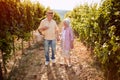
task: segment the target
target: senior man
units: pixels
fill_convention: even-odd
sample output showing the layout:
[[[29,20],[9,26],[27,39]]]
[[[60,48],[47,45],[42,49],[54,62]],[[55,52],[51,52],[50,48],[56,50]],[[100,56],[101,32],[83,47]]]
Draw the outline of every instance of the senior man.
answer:
[[[39,31],[43,34],[44,38],[44,43],[45,57],[46,58],[45,65],[48,65],[50,61],[50,57],[49,59],[50,55],[49,57],[50,49],[49,51],[50,47],[52,52],[51,60],[53,64],[55,64],[55,60],[56,46],[56,40],[59,40],[58,35],[58,28],[57,24],[55,20],[53,20],[54,14],[53,10],[48,10],[46,13],[46,18],[42,20],[38,29],[38,31]]]

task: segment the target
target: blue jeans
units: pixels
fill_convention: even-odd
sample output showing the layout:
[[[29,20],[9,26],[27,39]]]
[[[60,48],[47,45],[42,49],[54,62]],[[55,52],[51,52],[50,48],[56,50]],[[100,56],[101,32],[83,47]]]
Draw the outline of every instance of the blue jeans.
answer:
[[[45,54],[46,61],[49,62],[50,61],[49,58],[49,54],[50,50],[48,49],[51,47],[52,54],[51,59],[54,60],[55,58],[56,46],[56,40],[44,40],[44,44]]]

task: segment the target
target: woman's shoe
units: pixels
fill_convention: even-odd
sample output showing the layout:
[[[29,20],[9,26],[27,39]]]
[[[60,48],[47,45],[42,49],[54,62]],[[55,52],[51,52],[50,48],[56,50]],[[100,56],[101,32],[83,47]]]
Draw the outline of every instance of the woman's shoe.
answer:
[[[73,65],[69,64],[68,63],[68,67],[71,67]]]

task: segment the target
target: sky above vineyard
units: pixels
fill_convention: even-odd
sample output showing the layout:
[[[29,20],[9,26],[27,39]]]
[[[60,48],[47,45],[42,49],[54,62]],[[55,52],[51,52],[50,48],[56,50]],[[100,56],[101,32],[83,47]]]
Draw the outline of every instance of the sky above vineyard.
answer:
[[[71,10],[75,7],[81,4],[85,4],[86,3],[91,4],[96,3],[100,3],[101,0],[30,0],[33,2],[37,2],[38,1],[39,2],[46,7],[49,7],[53,9],[66,10]]]

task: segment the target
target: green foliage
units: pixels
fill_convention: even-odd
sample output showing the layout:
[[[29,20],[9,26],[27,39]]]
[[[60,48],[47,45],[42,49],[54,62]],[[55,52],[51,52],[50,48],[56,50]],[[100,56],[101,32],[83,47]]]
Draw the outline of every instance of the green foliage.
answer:
[[[12,55],[11,52],[13,48],[13,40],[14,42],[13,38],[15,35],[18,39],[20,38],[26,41],[28,41],[30,39],[31,35],[31,31],[32,31],[39,27],[38,26],[40,22],[39,18],[42,18],[44,15],[44,7],[38,3],[34,4],[33,4],[28,0],[24,2],[21,2],[17,0],[0,0],[0,7],[1,5],[0,10],[0,49],[2,53],[3,51],[3,62],[6,63],[7,63],[7,61],[10,57]]]
[[[97,36],[96,32],[96,30],[99,31],[99,28],[96,27],[98,27],[96,15],[97,15],[97,10],[96,12],[97,8],[96,10],[97,5],[91,6],[93,5],[90,6],[87,4],[83,5],[77,7],[70,13],[71,17],[71,20],[72,24],[75,34],[79,36],[81,41],[87,45],[89,48],[89,46],[93,47],[94,45],[94,41],[95,41]],[[92,35],[96,36],[95,38],[91,36],[94,36]]]
[[[44,6],[43,6],[39,3],[35,3],[37,4],[32,4],[34,5],[33,8],[34,15],[33,18],[34,24],[34,28],[32,29],[36,30],[39,26],[41,20],[45,18],[45,10]]]
[[[61,21],[60,16],[56,11],[53,18],[55,20],[58,25]]]
[[[118,80],[120,75],[120,34],[119,36],[120,32],[120,1],[118,0],[105,0],[102,4],[101,2],[101,6],[98,8],[97,4],[91,5],[87,5],[87,4],[79,6],[78,6],[72,10],[74,11],[69,12],[67,15],[71,16],[71,23],[75,33],[80,39],[87,47],[92,49],[94,51],[94,55],[96,56],[98,60],[101,64],[103,69],[104,69],[106,75],[106,77],[110,80]],[[106,73],[110,73],[108,74],[106,74]]]

